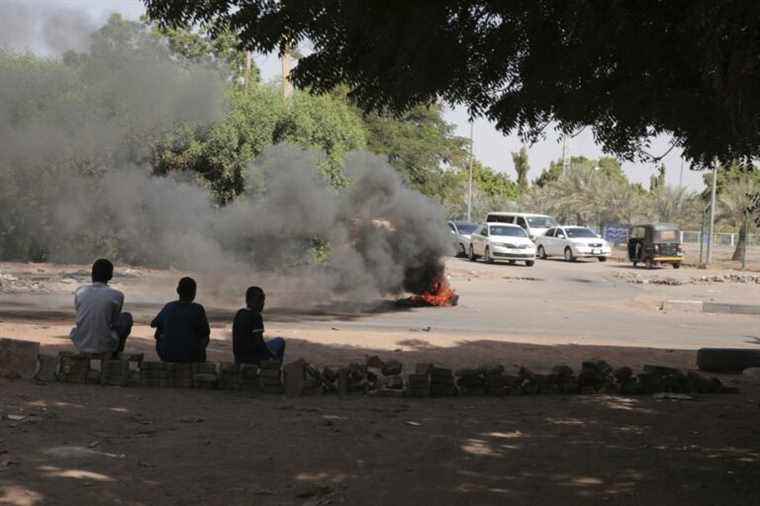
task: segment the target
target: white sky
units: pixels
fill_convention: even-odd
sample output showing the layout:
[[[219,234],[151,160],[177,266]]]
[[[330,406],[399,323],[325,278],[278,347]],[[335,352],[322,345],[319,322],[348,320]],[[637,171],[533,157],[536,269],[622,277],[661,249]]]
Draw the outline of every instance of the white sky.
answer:
[[[118,12],[130,19],[137,19],[144,11],[144,4],[139,0],[0,0],[0,17],[4,5],[23,3],[24,6],[43,10],[62,9],[79,12],[97,22],[101,22],[114,12]],[[516,179],[510,152],[520,150],[521,140],[515,135],[506,136],[499,132],[486,120],[480,119],[475,121],[474,134],[474,151],[477,158],[492,168],[506,172],[514,179]],[[529,156],[531,168],[529,177],[534,180],[551,161],[561,158],[561,146],[557,132],[549,132],[546,140],[529,147]],[[688,169],[688,164],[682,161],[680,157],[681,151],[675,149],[663,160],[667,168],[667,181],[673,185],[678,185],[683,164],[683,184],[691,189],[699,190],[703,189],[702,174]],[[602,150],[596,144],[590,131],[586,129],[570,141],[568,147],[571,155],[595,158],[603,155]],[[630,180],[648,185],[650,176],[656,171],[652,164],[624,163],[623,167]],[[466,109],[459,107],[446,110],[445,117],[448,121],[457,125],[457,134],[468,138],[470,131]],[[272,55],[259,55],[256,60],[261,69],[264,79],[270,79],[281,73],[278,59]],[[666,152],[671,144],[667,137],[655,139],[650,153],[657,155]]]

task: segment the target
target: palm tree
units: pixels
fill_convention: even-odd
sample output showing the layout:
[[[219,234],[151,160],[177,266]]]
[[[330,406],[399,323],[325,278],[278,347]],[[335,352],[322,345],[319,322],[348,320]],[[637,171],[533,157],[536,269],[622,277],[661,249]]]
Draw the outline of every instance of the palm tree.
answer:
[[[697,225],[700,220],[702,203],[698,194],[690,191],[684,187],[661,186],[654,188],[648,195],[648,201],[649,211],[648,216],[651,220],[669,223],[675,223],[682,227]]]
[[[726,183],[719,195],[717,200],[718,210],[716,217],[717,222],[726,224],[739,229],[739,236],[732,260],[741,260],[743,256],[751,223],[747,215],[747,209],[752,203],[753,195],[760,193],[760,181],[752,174],[745,174]]]

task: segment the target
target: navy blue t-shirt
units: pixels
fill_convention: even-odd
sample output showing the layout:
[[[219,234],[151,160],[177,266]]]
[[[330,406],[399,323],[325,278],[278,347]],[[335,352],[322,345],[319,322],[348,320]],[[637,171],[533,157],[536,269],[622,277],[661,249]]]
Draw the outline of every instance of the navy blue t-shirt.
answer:
[[[247,308],[243,308],[237,312],[233,322],[233,351],[236,363],[258,364],[260,361],[267,360],[274,358],[271,352],[263,339],[264,327],[263,319],[261,313]]]
[[[183,363],[192,362],[202,362],[206,360],[206,348],[209,342],[210,328],[203,306],[198,303],[175,301],[166,304],[150,325],[156,329],[156,350],[162,361]]]

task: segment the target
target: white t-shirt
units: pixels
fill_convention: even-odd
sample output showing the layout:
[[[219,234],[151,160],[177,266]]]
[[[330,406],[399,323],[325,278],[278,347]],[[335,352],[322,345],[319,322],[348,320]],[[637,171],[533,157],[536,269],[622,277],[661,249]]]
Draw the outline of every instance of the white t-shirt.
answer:
[[[117,350],[119,343],[119,339],[113,328],[115,322],[122,309],[124,298],[123,293],[110,287],[103,283],[96,282],[81,287],[75,291],[76,325],[71,331],[70,336],[75,345],[80,352],[99,353],[111,352]]]

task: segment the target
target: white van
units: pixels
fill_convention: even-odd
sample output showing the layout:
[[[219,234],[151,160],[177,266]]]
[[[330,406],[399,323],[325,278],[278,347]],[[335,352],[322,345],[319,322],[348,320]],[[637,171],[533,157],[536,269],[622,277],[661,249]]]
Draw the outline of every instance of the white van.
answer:
[[[531,239],[544,235],[546,231],[550,228],[558,226],[557,222],[553,217],[546,215],[526,213],[504,212],[489,212],[486,221],[491,222],[508,223],[520,226],[526,231]]]

